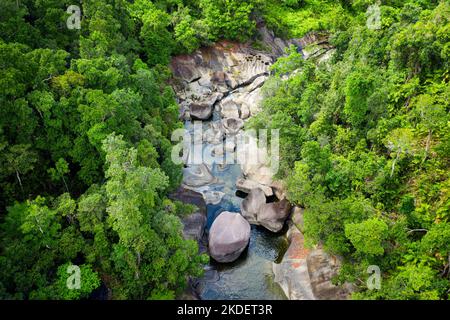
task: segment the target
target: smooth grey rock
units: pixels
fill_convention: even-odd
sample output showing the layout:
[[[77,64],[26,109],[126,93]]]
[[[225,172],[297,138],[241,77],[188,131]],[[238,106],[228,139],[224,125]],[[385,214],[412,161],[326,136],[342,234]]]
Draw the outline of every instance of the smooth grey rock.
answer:
[[[184,94],[184,98],[189,98],[195,100],[200,100],[205,99],[210,96],[212,92],[211,88],[205,87],[200,85],[199,82],[194,82],[187,84]]]
[[[193,165],[183,169],[183,182],[186,186],[193,187],[198,187],[213,183],[217,180],[214,177],[211,173],[209,169],[204,163],[200,165]]]
[[[273,262],[274,281],[280,285],[289,300],[315,300],[315,298],[310,280],[307,263],[307,255],[309,254],[309,250],[304,247],[304,238],[300,231],[295,226],[291,225],[288,232],[288,239],[290,243],[288,249],[284,255],[281,263],[277,264]]]
[[[273,271],[275,276],[275,280],[281,287],[290,300],[308,300],[323,299],[338,300],[347,299],[353,289],[350,285],[336,286],[332,284],[331,279],[337,274],[340,264],[339,259],[324,252],[321,248],[317,248],[310,250],[304,247],[304,237],[295,224],[290,221],[288,233],[289,246],[280,264],[273,263]]]
[[[279,232],[283,227],[286,220],[290,213],[291,206],[289,202],[285,199],[278,202],[268,203],[261,206],[259,211],[256,216],[257,220],[257,223],[269,230],[273,232]]]
[[[189,114],[190,118],[197,120],[206,120],[210,118],[212,114],[212,106],[202,103],[203,104],[196,103],[192,103],[189,108]]]
[[[209,127],[205,132],[204,134],[204,138],[206,142],[213,144],[219,144],[223,141],[225,134],[221,121],[218,121],[214,122],[210,122]]]
[[[183,203],[195,205],[199,211],[197,212],[182,218],[181,221],[184,227],[183,230],[183,236],[187,239],[193,239],[199,242],[204,234],[204,229],[206,222],[206,211],[207,213],[206,204],[203,196],[201,193],[185,188],[181,186],[174,192],[169,195],[169,198],[175,200],[182,201]]]
[[[226,212],[222,212],[214,221],[209,232],[209,251],[212,258],[217,261],[224,263],[231,262],[237,259],[247,246],[249,242],[251,228],[249,223],[238,213]]]
[[[170,194],[169,193],[169,198],[173,200],[177,200],[183,202],[183,203],[187,203],[195,205],[200,211],[200,213],[201,213],[206,216],[206,210],[207,212],[206,205],[203,195],[199,192],[180,186],[176,191]]]
[[[257,224],[257,216],[260,211],[261,207],[266,203],[266,197],[263,191],[259,187],[251,190],[247,197],[242,201],[241,206],[241,211],[243,216],[252,224]]]
[[[258,77],[250,84],[246,87],[244,88],[246,92],[251,92],[258,88],[262,87],[265,82],[267,78],[267,76],[262,76]]]
[[[202,77],[198,80],[199,85],[204,87],[211,88],[212,88],[212,83],[210,78],[209,75],[206,75]]]
[[[272,188],[266,185],[261,184],[255,181],[248,179],[240,178],[236,181],[236,185],[237,189],[243,192],[248,193],[253,189],[260,188],[268,198],[273,195],[273,191]]]
[[[238,133],[244,126],[244,122],[242,119],[236,118],[227,118],[222,120],[222,124],[226,134],[229,135],[234,135]]]
[[[290,218],[296,227],[301,231],[303,231],[304,225],[304,219],[303,217],[304,209],[299,207],[295,206],[292,211],[291,218]]]
[[[216,205],[220,203],[225,193],[218,191],[207,191],[202,193],[206,204],[211,204]]]
[[[262,96],[261,88],[258,88],[248,94],[246,98],[247,102],[250,107],[250,113],[252,116],[258,114],[261,110],[261,105],[263,94]]]
[[[233,99],[228,98],[228,99],[224,101],[220,104],[220,108],[221,116],[224,118],[239,118],[239,108],[237,104],[235,103]]]
[[[214,156],[223,156],[224,154],[225,153],[223,144],[219,144],[217,145],[212,148],[212,152]]]
[[[236,146],[235,142],[231,139],[227,138],[225,142],[225,151],[228,152],[234,152],[236,148]]]
[[[286,187],[284,182],[280,180],[277,180],[272,182],[271,186],[274,192],[274,193],[279,200],[286,198]]]
[[[221,93],[216,92],[210,95],[211,96],[206,96],[202,101],[202,103],[206,104],[212,107],[213,105],[223,97],[223,94]]]
[[[246,178],[262,185],[270,186],[273,182],[274,173],[270,164],[272,160],[271,156],[266,147],[262,146],[258,141],[257,137],[249,134],[244,131],[242,131],[237,134],[237,151],[238,161],[241,167],[242,172],[245,178]]]
[[[176,60],[172,60],[171,66],[174,73],[175,77],[180,78],[184,80],[189,83],[195,80],[200,78],[201,76],[199,68],[195,68],[196,64],[195,60],[192,56],[188,56],[179,56]]]
[[[250,113],[250,105],[249,107],[248,103],[242,103],[240,109],[240,118],[243,119],[247,119],[249,118],[251,114]]]
[[[338,258],[327,253],[323,249],[319,248],[318,249],[312,250],[307,257],[308,272],[309,274],[311,286],[314,294],[317,299],[326,300],[342,300],[347,299],[353,288],[348,284],[341,286],[334,285],[331,281],[334,276],[337,275],[341,263]]]
[[[183,229],[183,235],[185,239],[189,239],[197,241],[197,242],[200,241],[203,235],[205,226],[206,224],[206,216],[200,213],[195,213],[185,217],[181,220],[183,224],[184,228]]]

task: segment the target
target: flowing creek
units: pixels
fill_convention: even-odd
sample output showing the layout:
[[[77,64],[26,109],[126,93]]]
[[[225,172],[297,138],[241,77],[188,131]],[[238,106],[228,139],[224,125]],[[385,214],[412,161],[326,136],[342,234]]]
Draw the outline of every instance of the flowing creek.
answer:
[[[289,245],[285,235],[286,228],[279,233],[273,233],[259,226],[252,226],[248,248],[242,253],[238,259],[230,263],[217,263],[212,258],[210,264],[206,267],[204,276],[195,282],[196,292],[202,300],[230,299],[237,300],[241,299],[274,300],[287,299],[279,285],[275,283],[271,263],[280,261]],[[243,175],[239,164],[230,164],[223,167],[214,163],[211,168],[211,173],[218,181],[199,190],[224,192],[224,196],[218,204],[207,204],[207,220],[204,232],[208,233],[209,229],[217,216],[225,211],[240,213],[240,206],[243,199],[236,188],[236,180]],[[192,126],[191,121],[186,121],[185,128],[191,132]],[[217,121],[221,115],[214,111],[213,121]],[[205,143],[204,149],[210,148],[211,144]],[[208,120],[203,122],[207,124]]]
[[[184,121],[186,130],[195,142],[194,121],[202,120],[201,126],[204,132],[211,128],[222,128],[212,134],[219,134],[219,139],[205,139],[202,134],[202,150],[210,152],[219,145],[223,145],[225,137],[232,136],[242,129],[238,128],[233,134],[224,122],[230,118],[236,123],[245,125],[247,119],[259,111],[259,104],[262,98],[261,87],[267,78],[270,66],[288,44],[287,42],[278,43],[272,47],[272,54],[255,50],[246,45],[223,42],[209,48],[203,48],[191,55],[174,57],[171,66],[176,80],[173,85],[180,107],[181,116]],[[273,263],[280,262],[289,245],[286,235],[286,227],[277,233],[273,233],[262,227],[252,225],[248,247],[242,253],[237,260],[230,263],[219,263],[212,259],[201,279],[196,279],[192,285],[200,299],[251,299],[264,300],[271,299],[278,300],[287,298],[281,287],[274,282]],[[218,215],[226,210],[240,215],[242,201],[246,194],[237,191],[236,183],[239,178],[248,178],[248,174],[238,163],[221,165],[214,163],[203,168],[200,172],[196,171],[199,165],[188,161],[192,156],[194,148],[190,147],[189,155],[185,159],[183,187],[201,194],[206,201],[206,221],[204,231],[203,242],[200,246],[203,252],[207,252],[207,240],[209,229]],[[235,148],[225,149],[224,154],[235,152]],[[266,33],[266,37],[270,38],[267,43],[273,42],[273,35]],[[211,195],[215,195],[214,200],[208,199]]]
[[[286,208],[285,213],[289,215],[289,204],[281,206],[283,195],[282,189],[273,180],[273,173],[266,163],[255,166],[250,162],[227,164],[200,164],[192,160],[199,154],[235,154],[238,158],[240,153],[234,142],[229,143],[228,138],[239,136],[243,131],[247,120],[260,111],[262,92],[261,88],[267,78],[274,61],[283,54],[286,47],[294,44],[300,52],[308,43],[326,43],[315,36],[285,41],[276,37],[264,27],[260,27],[260,39],[266,49],[265,51],[256,50],[249,45],[222,41],[209,48],[202,48],[191,54],[174,57],[170,65],[174,75],[172,86],[176,94],[185,130],[190,135],[189,151],[182,154],[184,162],[183,183],[177,196],[185,201],[201,205],[203,209],[184,220],[184,235],[199,242],[201,252],[208,253],[208,234],[215,220],[223,211],[241,215],[241,204],[249,191],[259,187],[260,201],[267,200],[257,212],[271,208]],[[303,247],[303,236],[292,221],[301,219],[301,210],[294,211],[288,223],[279,232],[274,233],[261,226],[251,225],[248,246],[235,261],[227,263],[219,263],[212,258],[202,278],[190,281],[191,289],[198,298],[207,300],[222,299],[228,300],[253,299],[258,300],[307,299],[337,297],[338,293],[330,281],[339,263],[319,248],[310,252]],[[239,236],[248,237],[248,226],[240,231],[221,223],[216,229],[229,238],[222,238],[219,247],[216,240],[214,249],[219,251],[228,246],[243,243],[235,240]],[[242,219],[234,219],[232,214],[225,214],[230,221],[241,220],[239,228],[248,224]],[[269,219],[267,227],[278,231],[281,226],[277,221],[274,228]],[[280,215],[286,217],[281,211],[272,211],[274,220]],[[259,155],[258,146],[255,153],[251,149],[248,154]],[[198,148],[192,147],[192,142],[200,142]],[[242,246],[228,254],[237,254]],[[199,136],[195,134],[200,126],[202,132]],[[244,210],[249,209],[247,199]],[[232,236],[234,242],[228,242]]]

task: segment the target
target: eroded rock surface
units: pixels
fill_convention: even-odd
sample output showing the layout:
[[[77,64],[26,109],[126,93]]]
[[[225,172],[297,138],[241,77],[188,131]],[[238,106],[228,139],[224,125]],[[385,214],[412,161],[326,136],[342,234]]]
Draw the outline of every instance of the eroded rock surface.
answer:
[[[226,134],[229,135],[234,135],[238,133],[244,126],[244,121],[238,118],[227,118],[222,120],[222,124]]]
[[[231,118],[239,118],[239,107],[237,103],[235,103],[232,97],[228,97],[227,99],[221,102],[219,106],[221,115],[224,119]]]
[[[266,203],[266,197],[263,191],[259,187],[251,190],[247,197],[244,200],[241,205],[241,210],[242,214],[251,224],[260,225],[273,232],[278,232],[282,229],[287,218],[289,216],[291,207],[289,203],[286,199],[276,202]]]
[[[198,187],[210,184],[216,181],[215,177],[211,173],[210,169],[204,164],[198,165],[192,165],[188,167],[183,169],[183,184],[189,187]]]
[[[332,285],[332,279],[337,273],[340,266],[340,262],[338,258],[328,254],[319,246],[312,249],[307,249],[304,245],[304,238],[302,232],[298,229],[303,227],[303,209],[294,207],[289,223],[288,239],[291,243],[280,264],[273,263],[273,271],[275,275],[275,280],[283,289],[288,298],[292,300],[311,300],[315,299],[324,300],[334,300],[347,299],[353,289],[348,285],[338,286]]]
[[[304,247],[304,239],[302,233],[297,228],[290,226],[288,233],[288,238],[291,243],[280,264],[273,264],[273,271],[275,275],[275,281],[281,286],[287,297],[291,300],[315,300],[307,265],[307,257],[310,251]]]
[[[281,231],[288,216],[289,216],[291,207],[289,203],[286,199],[277,202],[267,203],[262,205],[256,217],[258,224],[273,232],[277,232]]]
[[[351,290],[350,285],[338,286],[333,285],[331,281],[333,277],[337,275],[339,268],[341,264],[339,259],[326,253],[323,249],[319,248],[311,251],[307,258],[308,270],[313,291],[316,298],[322,300],[338,300],[347,299],[347,298]]]
[[[192,119],[201,120],[206,120],[210,118],[212,114],[212,106],[207,104],[193,103],[192,103],[189,110],[189,114]]]
[[[266,197],[264,192],[260,188],[256,188],[251,190],[247,197],[242,201],[241,206],[241,211],[243,216],[252,224],[257,224],[257,216],[260,211],[262,206],[266,203]]]
[[[193,214],[192,214],[182,219],[183,227],[183,235],[185,239],[187,239],[194,240],[198,242],[201,240],[204,233],[204,229],[206,224],[206,216],[198,212]]]

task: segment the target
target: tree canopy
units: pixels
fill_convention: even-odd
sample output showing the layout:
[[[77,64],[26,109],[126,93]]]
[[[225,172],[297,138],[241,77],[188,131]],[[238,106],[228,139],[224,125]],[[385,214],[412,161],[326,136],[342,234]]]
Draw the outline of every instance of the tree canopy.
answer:
[[[288,200],[305,208],[305,237],[307,245],[321,243],[328,252],[342,256],[344,263],[336,281],[355,283],[354,299],[448,299],[450,270],[450,60],[450,3],[445,0],[388,0],[379,5],[380,19],[378,28],[367,27],[369,7],[378,2],[373,0],[268,0],[107,0],[59,1],[7,0],[0,3],[0,299],[83,299],[93,297],[99,288],[107,287],[112,299],[172,299],[183,290],[189,276],[199,276],[208,257],[199,254],[196,242],[183,239],[180,216],[192,212],[192,208],[167,197],[181,182],[182,168],[170,162],[172,132],[181,126],[176,99],[168,81],[172,75],[167,65],[173,55],[188,53],[219,40],[250,41],[256,47],[261,44],[255,32],[261,20],[281,37],[302,37],[312,31],[328,37],[333,53],[329,60],[306,59],[293,47],[272,66],[272,74],[264,85],[263,111],[246,123],[246,127],[280,129],[280,178],[286,180]],[[364,283],[369,265],[379,265],[383,278],[381,290],[368,290]],[[70,266],[78,266],[82,282],[79,291],[67,289]],[[68,6],[77,5],[81,8],[80,28],[68,28]]]
[[[448,299],[450,263],[447,241],[450,215],[450,164],[449,45],[450,5],[448,1],[384,1],[380,8],[380,28],[368,28],[366,11],[375,1],[341,1],[341,6],[327,7],[327,1],[318,1],[324,4],[322,11],[337,12],[342,9],[341,22],[349,17],[348,25],[330,21],[318,11],[315,16],[322,24],[317,30],[328,33],[334,54],[327,61],[321,62],[314,58],[300,62],[296,52],[278,60],[272,68],[273,75],[264,86],[265,96],[262,113],[251,119],[252,127],[280,128],[280,166],[279,177],[287,181],[288,197],[291,202],[305,207],[304,228],[306,242],[311,245],[321,243],[327,251],[344,257],[344,262],[336,282],[352,282],[357,290],[352,296],[357,299]],[[284,7],[283,12],[271,11],[270,16],[280,18],[272,22],[289,34],[298,35],[304,28],[315,30],[313,19],[294,25],[295,18],[302,16],[303,12],[292,7]],[[371,290],[366,286],[367,268],[371,265],[379,266],[382,274],[381,290]],[[305,1],[304,10],[314,7],[314,1]]]

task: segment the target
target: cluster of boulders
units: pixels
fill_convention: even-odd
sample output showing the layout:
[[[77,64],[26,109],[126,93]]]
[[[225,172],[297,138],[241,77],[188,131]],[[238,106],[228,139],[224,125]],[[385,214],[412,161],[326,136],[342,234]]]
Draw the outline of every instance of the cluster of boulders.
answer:
[[[283,227],[286,220],[290,213],[291,205],[286,199],[276,202],[266,203],[266,196],[263,190],[256,188],[251,190],[246,199],[241,203],[241,211],[244,217],[251,223],[256,225],[260,225],[273,232],[279,232]]]
[[[214,221],[209,231],[208,241],[209,253],[218,262],[230,262],[238,258],[248,245],[250,234],[250,223],[259,224],[274,232],[279,231],[282,227],[288,211],[288,202],[266,203],[266,198],[274,195],[271,185],[273,175],[269,168],[265,151],[258,147],[254,140],[240,146],[247,152],[246,158],[242,158],[243,151],[237,149],[246,120],[259,111],[259,105],[262,97],[261,88],[268,76],[269,68],[275,57],[283,54],[283,50],[289,43],[282,41],[274,42],[274,36],[266,30],[264,35],[271,44],[271,52],[264,53],[254,50],[247,44],[239,44],[223,41],[212,47],[199,49],[194,54],[175,57],[171,64],[175,80],[173,84],[180,106],[181,118],[188,121],[202,120],[206,128],[200,137],[201,141],[213,156],[221,156],[230,153],[236,153],[242,168],[243,175],[236,183],[236,188],[250,194],[263,192],[263,198],[248,206],[253,208],[251,214],[244,210],[240,213],[223,212]],[[186,163],[183,174],[183,188],[195,191],[202,195],[206,204],[218,204],[224,196],[223,192],[212,190],[208,187],[218,182],[211,171],[212,167],[207,164],[191,164],[192,154],[183,155]],[[200,219],[195,214],[183,220],[186,226]]]
[[[247,44],[240,44],[223,41],[211,47],[199,49],[194,54],[175,57],[171,63],[174,78],[173,85],[179,102],[181,118],[189,122],[196,120],[203,121],[204,131],[200,137],[193,137],[199,140],[215,155],[221,156],[230,153],[235,153],[242,170],[242,176],[236,181],[235,188],[247,194],[241,205],[241,213],[225,211],[219,214],[211,225],[208,236],[207,248],[210,255],[214,260],[224,263],[236,260],[245,250],[249,244],[251,224],[259,225],[273,232],[280,232],[287,223],[290,245],[281,262],[273,265],[275,280],[282,288],[289,299],[328,299],[345,298],[349,290],[331,285],[331,279],[336,273],[339,267],[340,260],[327,254],[319,247],[311,250],[305,248],[301,231],[302,213],[299,208],[292,208],[286,199],[285,188],[282,182],[274,180],[274,172],[267,148],[258,144],[251,136],[243,145],[238,143],[247,120],[260,111],[260,103],[263,97],[261,89],[269,74],[269,68],[275,58],[283,54],[285,48],[292,44],[303,50],[310,42],[317,45],[303,51],[305,57],[317,57],[325,59],[331,48],[327,43],[326,37],[318,34],[311,34],[301,39],[286,41],[277,38],[263,26],[259,28],[261,41],[269,48],[269,52],[261,52],[253,49]],[[219,182],[212,172],[212,167],[207,164],[189,164],[190,154],[183,154],[186,164],[183,174],[183,194],[178,194],[179,198],[187,202],[200,204],[203,209],[183,219],[185,237],[201,242],[206,224],[206,204],[220,204],[225,193],[209,187]]]
[[[318,39],[301,39],[283,40],[278,38],[260,22],[258,29],[261,39],[267,50],[263,51],[255,49],[248,43],[237,43],[226,41],[221,41],[210,47],[202,48],[189,55],[182,55],[172,58],[171,67],[174,77],[173,86],[177,95],[182,119],[189,121],[200,120],[208,123],[208,128],[201,138],[203,142],[214,145],[211,149],[213,156],[220,156],[230,153],[236,153],[237,160],[242,165],[243,177],[236,182],[237,189],[247,193],[256,188],[261,188],[268,197],[273,196],[272,179],[273,175],[266,149],[255,144],[255,138],[241,147],[246,153],[237,150],[239,140],[246,120],[260,111],[260,103],[262,99],[262,94],[261,90],[270,72],[270,67],[276,58],[284,54],[284,49],[292,44],[301,49],[310,41],[314,41]],[[190,172],[199,168],[187,168],[184,184],[189,187],[199,187],[200,183],[205,186],[207,176],[201,177],[201,182],[192,182]],[[186,162],[191,159],[188,155],[184,155]]]
[[[209,251],[211,256],[218,262],[231,262],[238,258],[247,246],[249,242],[250,234],[250,224],[259,225],[267,229],[272,232],[279,232],[283,229],[286,220],[289,216],[291,211],[291,205],[285,198],[279,201],[267,203],[267,199],[264,191],[259,188],[255,188],[250,191],[248,195],[241,203],[241,213],[222,212],[214,221],[209,232]]]
[[[259,53],[244,44],[239,44],[223,41],[212,47],[199,49],[191,55],[178,56],[173,59],[171,65],[176,80],[173,84],[180,104],[182,118],[188,120],[209,120],[216,106],[223,118],[246,119],[250,116],[253,108],[261,97],[259,91],[269,71],[269,67],[273,60],[271,55]]]

